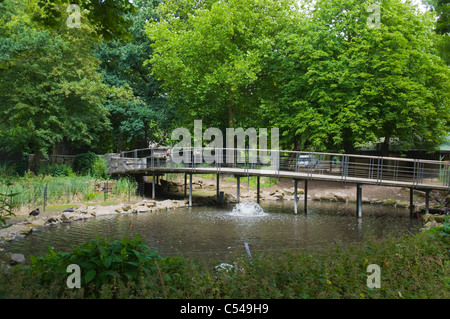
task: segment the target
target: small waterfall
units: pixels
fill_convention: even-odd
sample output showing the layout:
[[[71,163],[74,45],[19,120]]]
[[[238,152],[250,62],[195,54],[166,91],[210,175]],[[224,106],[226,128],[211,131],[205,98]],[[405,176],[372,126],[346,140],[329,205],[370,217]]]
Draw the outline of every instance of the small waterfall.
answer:
[[[262,216],[266,215],[266,214],[260,206],[260,205],[254,202],[250,201],[246,201],[238,204],[234,207],[231,213],[231,215],[236,216]]]

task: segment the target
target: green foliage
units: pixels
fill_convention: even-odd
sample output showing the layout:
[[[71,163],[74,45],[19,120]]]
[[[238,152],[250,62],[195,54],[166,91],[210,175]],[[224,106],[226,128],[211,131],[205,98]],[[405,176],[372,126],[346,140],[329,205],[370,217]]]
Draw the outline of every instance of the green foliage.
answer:
[[[433,50],[433,19],[429,13],[421,13],[410,3],[397,0],[385,0],[378,3],[381,9],[380,28],[369,28],[365,25],[369,15],[365,11],[372,1],[347,0],[343,1],[323,0],[316,1],[310,13],[311,19],[296,37],[285,38],[286,46],[279,51],[281,67],[276,70],[279,78],[281,109],[273,118],[273,125],[280,124],[280,129],[284,134],[283,143],[295,144],[300,149],[330,150],[352,152],[358,147],[368,142],[379,142],[384,140],[386,149],[391,141],[400,140],[409,148],[420,144],[424,147],[432,148],[440,144],[448,129],[450,111],[448,107],[449,71]]]
[[[14,269],[0,276],[0,294],[9,298],[154,298],[166,298],[271,299],[321,299],[325,298],[342,299],[410,299],[449,298],[449,237],[424,232],[415,236],[402,238],[385,238],[379,241],[367,241],[353,245],[334,246],[311,250],[305,249],[259,253],[253,252],[252,259],[242,256],[233,261],[233,268],[228,271],[219,271],[209,263],[202,263],[180,257],[162,258],[139,240],[97,240],[75,248],[69,253],[57,253],[51,250],[45,257],[33,257],[29,270],[25,267]],[[80,263],[83,288],[71,290],[66,287],[66,267],[73,263]],[[367,288],[367,266],[376,263],[381,269],[381,289]]]
[[[90,152],[79,154],[77,154],[74,158],[72,163],[72,167],[73,171],[79,174],[83,175],[87,175],[91,174],[95,163],[97,162],[98,158],[98,157],[95,153],[88,151]]]
[[[47,164],[43,164],[45,165],[41,165],[40,170],[39,169],[40,174],[54,176],[52,177],[74,176],[74,174],[72,170],[72,167],[66,164],[53,164],[55,165]]]
[[[2,229],[10,227],[12,225],[7,225],[7,220],[11,217],[16,216],[15,215],[12,210],[14,206],[13,203],[13,197],[17,195],[17,193],[0,193],[0,229]]]
[[[94,163],[92,164],[91,171],[91,175],[96,178],[100,178],[105,179],[108,177],[108,170],[107,161],[102,157],[98,156]]]
[[[263,0],[197,1],[188,0],[163,3],[157,8],[161,19],[150,21],[145,30],[153,42],[153,54],[146,63],[152,66],[153,74],[162,84],[162,88],[167,91],[169,100],[176,106],[181,124],[191,127],[194,119],[201,117],[205,125],[218,127],[251,126],[257,127],[258,111],[261,104],[268,100],[275,90],[275,79],[269,72],[269,66],[274,62],[272,58],[277,48],[277,35],[286,33],[297,21],[298,14],[290,9],[293,1],[285,0],[281,1]]]
[[[279,127],[281,134],[281,147],[288,149],[303,149],[353,152],[364,143],[385,141],[383,151],[387,152],[390,142],[400,140],[406,149],[416,146],[432,149],[441,143],[448,130],[450,118],[449,99],[450,86],[449,71],[435,50],[440,40],[434,34],[434,18],[429,12],[423,13],[412,3],[398,0],[369,1],[355,0],[335,0],[303,1],[301,9],[297,9],[288,1],[247,0],[243,1],[199,1],[184,0],[161,4],[158,9],[162,19],[150,22],[145,29],[153,41],[153,54],[148,60],[172,103],[176,104],[183,125],[192,126],[193,119],[202,118],[205,125],[222,128],[238,125],[246,127]],[[365,12],[371,3],[379,5],[381,10],[381,28],[369,28],[366,23],[370,13]]]
[[[96,53],[101,62],[100,66],[104,82],[111,86],[128,88],[133,94],[134,98],[128,101],[114,100],[108,101],[107,107],[110,113],[111,124],[114,134],[114,148],[119,149],[136,147],[138,145],[147,145],[148,139],[159,143],[164,142],[164,135],[170,128],[173,113],[159,87],[159,83],[155,80],[150,67],[144,67],[143,63],[152,53],[151,41],[144,32],[144,25],[148,19],[159,19],[155,9],[160,0],[138,0],[133,2],[137,8],[136,13],[124,15],[124,19],[133,25],[129,30],[134,39],[126,42],[114,41],[102,43]]]
[[[41,278],[41,284],[49,283],[67,274],[66,270],[68,265],[73,264],[79,265],[81,269],[81,283],[83,287],[87,288],[91,282],[95,285],[95,291],[91,285],[93,295],[98,288],[104,285],[108,285],[114,280],[118,279],[124,282],[138,282],[145,278],[157,276],[160,271],[159,267],[167,266],[172,272],[176,271],[179,265],[183,261],[178,259],[175,263],[167,259],[162,258],[157,252],[152,250],[135,234],[135,239],[131,240],[124,236],[121,240],[102,240],[98,239],[74,248],[72,252],[61,252],[57,253],[50,248],[47,255],[40,257],[31,256],[31,262],[30,271]]]
[[[127,29],[132,25],[124,18],[124,14],[134,13],[136,8],[131,1],[123,0],[106,0],[100,1],[78,0],[72,0],[69,2],[61,0],[34,0],[28,2],[28,10],[33,13],[33,19],[41,25],[51,29],[62,29],[66,27],[65,23],[69,15],[66,11],[68,4],[75,4],[80,7],[81,15],[81,24],[87,21],[95,27],[97,35],[103,37],[107,40],[117,39],[118,38],[122,40],[129,39],[130,35]]]

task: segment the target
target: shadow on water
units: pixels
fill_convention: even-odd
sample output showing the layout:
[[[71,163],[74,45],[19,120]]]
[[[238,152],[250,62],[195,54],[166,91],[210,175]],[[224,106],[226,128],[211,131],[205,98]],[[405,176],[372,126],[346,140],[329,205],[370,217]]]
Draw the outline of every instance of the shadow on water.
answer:
[[[213,207],[192,207],[147,214],[112,215],[48,227],[36,232],[21,240],[14,241],[5,248],[8,252],[38,255],[48,253],[48,247],[52,247],[57,251],[70,251],[72,246],[79,245],[98,237],[119,239],[125,236],[132,237],[135,232],[142,240],[165,256],[182,255],[199,259],[213,259],[229,261],[238,256],[246,254],[244,243],[248,243],[251,252],[274,251],[281,251],[285,249],[321,248],[334,242],[343,245],[357,243],[370,238],[382,238],[389,235],[401,236],[418,232],[419,225],[418,219],[410,218],[409,209],[371,205],[364,205],[362,218],[356,218],[355,204],[349,204],[314,202],[309,203],[307,215],[300,209],[298,215],[293,214],[293,201],[282,201],[278,202],[261,202],[264,213],[255,215],[243,214],[233,214],[234,204],[221,208]]]

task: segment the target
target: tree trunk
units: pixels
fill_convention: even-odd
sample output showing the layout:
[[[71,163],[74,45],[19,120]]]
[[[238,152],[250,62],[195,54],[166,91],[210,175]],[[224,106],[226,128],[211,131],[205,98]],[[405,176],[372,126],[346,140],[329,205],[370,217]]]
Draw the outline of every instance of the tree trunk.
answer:
[[[34,154],[30,163],[29,168],[36,176],[39,172],[39,168],[41,159],[44,157],[42,152],[39,150],[35,150]]]
[[[382,143],[381,154],[382,156],[387,157],[389,156],[390,146],[390,135],[387,135],[384,140],[383,145]]]
[[[350,129],[344,129],[343,134],[343,146],[345,154],[354,154],[355,152],[354,142],[352,137],[352,133]]]
[[[234,120],[236,113],[236,109],[234,105],[230,107],[229,108],[229,117],[228,121],[229,125],[229,128],[233,128],[235,124],[235,118]]]

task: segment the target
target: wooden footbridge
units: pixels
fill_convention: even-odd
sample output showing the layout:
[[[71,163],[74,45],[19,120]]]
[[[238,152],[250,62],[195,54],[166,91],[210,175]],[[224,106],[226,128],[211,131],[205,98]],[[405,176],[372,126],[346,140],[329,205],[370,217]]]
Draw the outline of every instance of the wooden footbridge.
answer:
[[[410,210],[414,212],[413,199],[413,190],[420,190],[426,192],[426,211],[429,210],[430,191],[450,191],[450,162],[417,159],[329,153],[303,152],[276,150],[225,148],[148,148],[129,151],[108,155],[109,173],[115,175],[125,175],[139,177],[152,176],[152,197],[155,198],[155,177],[170,173],[180,173],[185,174],[185,191],[187,186],[187,175],[189,175],[189,205],[192,206],[192,174],[217,174],[217,198],[219,202],[219,175],[234,175],[237,179],[237,198],[240,199],[240,177],[257,176],[257,200],[259,204],[260,184],[260,177],[291,178],[294,184],[294,209],[296,214],[298,209],[297,194],[298,181],[304,181],[304,212],[307,212],[307,201],[308,181],[312,180],[351,183],[356,185],[356,209],[358,218],[362,216],[362,193],[363,185],[371,185],[404,187],[410,189]]]

